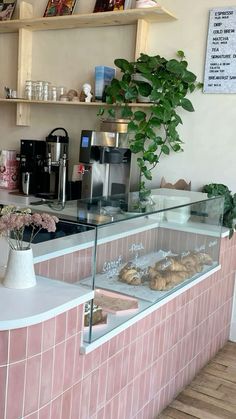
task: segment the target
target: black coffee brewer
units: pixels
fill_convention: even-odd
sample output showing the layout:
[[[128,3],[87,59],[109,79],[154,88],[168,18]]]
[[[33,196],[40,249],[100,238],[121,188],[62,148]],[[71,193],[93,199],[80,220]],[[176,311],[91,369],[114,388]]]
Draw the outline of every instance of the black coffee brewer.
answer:
[[[45,171],[48,175],[48,186],[47,190],[48,196],[44,196],[46,199],[49,195],[50,199],[57,198],[60,203],[65,203],[66,198],[68,163],[68,149],[69,141],[68,132],[63,128],[59,127],[52,130],[46,138],[46,154]],[[64,135],[54,134],[59,130],[63,131]]]
[[[46,151],[46,145],[45,141],[37,140],[26,139],[22,139],[20,147],[20,154],[16,157],[19,161],[20,173],[20,191],[27,195],[35,195],[42,192],[46,187],[47,180],[44,174],[45,155]]]

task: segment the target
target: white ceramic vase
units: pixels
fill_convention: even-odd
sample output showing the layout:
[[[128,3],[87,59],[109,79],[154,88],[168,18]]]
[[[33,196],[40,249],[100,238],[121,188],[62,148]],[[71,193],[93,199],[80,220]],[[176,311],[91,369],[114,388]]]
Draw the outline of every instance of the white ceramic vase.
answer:
[[[36,280],[34,268],[33,257],[33,253],[31,247],[30,249],[18,250],[10,249],[8,259],[7,266],[4,279],[3,280],[3,285],[8,288],[20,289],[24,289],[32,287],[36,285]]]

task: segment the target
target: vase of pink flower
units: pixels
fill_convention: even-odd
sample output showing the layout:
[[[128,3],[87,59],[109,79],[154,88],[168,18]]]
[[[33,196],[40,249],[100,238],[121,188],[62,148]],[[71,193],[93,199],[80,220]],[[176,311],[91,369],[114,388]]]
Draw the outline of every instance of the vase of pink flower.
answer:
[[[33,254],[31,246],[32,242],[38,233],[43,229],[47,230],[49,232],[54,232],[56,229],[56,223],[59,221],[57,217],[46,213],[31,213],[31,209],[19,209],[14,206],[5,206],[0,213],[0,235],[6,237],[9,247],[9,252],[7,265],[5,275],[2,283],[5,287],[19,289],[23,289],[32,287],[36,285],[36,281],[33,258]],[[30,232],[30,238],[28,242],[24,242],[24,235],[26,227]]]

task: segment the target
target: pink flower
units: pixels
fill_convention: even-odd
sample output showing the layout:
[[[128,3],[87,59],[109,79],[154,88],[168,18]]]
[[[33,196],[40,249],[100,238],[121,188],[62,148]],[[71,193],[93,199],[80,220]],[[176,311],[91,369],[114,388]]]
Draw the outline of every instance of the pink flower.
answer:
[[[20,210],[12,206],[2,208],[0,215],[0,235],[3,235],[7,237],[10,247],[14,249],[22,249],[26,247],[23,241],[23,237],[26,226],[31,228],[31,235],[29,243],[29,247],[35,237],[41,229],[45,229],[49,232],[55,232],[56,228],[56,223],[60,220],[56,217],[45,213],[40,214],[38,213],[31,214],[31,210],[26,208],[27,209]]]

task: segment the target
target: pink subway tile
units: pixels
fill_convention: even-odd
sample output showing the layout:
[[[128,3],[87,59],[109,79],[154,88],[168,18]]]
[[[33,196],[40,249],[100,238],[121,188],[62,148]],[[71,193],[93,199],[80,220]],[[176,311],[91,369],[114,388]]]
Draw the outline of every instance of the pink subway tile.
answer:
[[[108,372],[107,362],[103,364],[102,364],[99,369],[99,375],[98,394],[98,405],[101,406],[104,404],[106,396],[107,380],[107,370]]]
[[[75,358],[74,367],[73,378],[73,382],[76,383],[81,380],[83,375],[84,361],[87,356],[83,355],[80,354],[81,338],[79,334],[75,337],[75,344],[76,348],[75,349]]]
[[[38,355],[31,358],[27,359],[26,366],[25,389],[24,412],[25,415],[29,414],[37,410],[38,409],[39,393],[40,372],[41,366],[41,355]]]
[[[43,353],[42,356],[41,378],[40,395],[40,406],[42,406],[46,404],[51,400],[52,393],[52,389],[53,367],[53,354],[54,350],[53,349],[49,349],[49,350]],[[60,372],[60,380],[62,380],[61,372],[63,371],[63,362],[60,366],[60,371],[58,371],[58,373]]]
[[[131,417],[135,416],[137,414],[139,406],[139,377],[133,381],[133,394],[132,407],[131,411],[132,413]]]
[[[77,307],[73,309],[72,309],[67,312],[67,322],[66,337],[69,337],[75,334],[77,329]]]
[[[49,419],[59,419],[61,417],[62,405],[62,396],[59,396],[59,397],[53,400],[51,404],[51,418]],[[73,419],[78,419],[78,417],[74,417]]]
[[[125,419],[126,402],[129,395],[127,393],[126,389],[123,389],[119,395],[119,419]]]
[[[28,332],[27,351],[27,357],[30,357],[37,354],[41,352],[42,340],[42,323],[41,323],[28,327]]]
[[[89,417],[96,413],[97,409],[98,402],[99,386],[98,388],[99,380],[99,371],[98,369],[92,373],[91,376],[91,388],[90,392],[89,409]]]
[[[111,400],[114,395],[114,389],[115,371],[115,358],[113,357],[108,361],[107,365],[108,369],[107,370],[107,382],[106,399],[107,401]]]
[[[31,414],[24,417],[24,419],[39,419],[39,415],[38,411],[36,412],[35,412]]]
[[[79,419],[88,419],[89,417],[89,404],[88,402],[90,398],[91,379],[91,375],[90,375],[83,380],[81,384],[81,401],[80,408],[78,416]]]
[[[63,342],[55,346],[54,353],[54,357],[53,374],[52,398],[59,396],[62,392],[63,388],[64,370],[65,352],[65,342]]]
[[[97,415],[97,419],[105,419],[104,412],[105,412],[105,408],[104,407],[98,411]],[[125,419],[125,415],[124,418],[122,419]]]
[[[66,343],[65,361],[65,365],[64,384],[63,388],[65,392],[65,390],[72,386],[73,382],[74,363],[75,359],[75,354],[76,346],[75,344],[76,340],[76,336],[73,336],[67,340]]]
[[[22,360],[26,358],[26,344],[27,332],[27,328],[22,328],[18,329],[15,329],[10,331],[10,353],[9,355],[10,363],[15,362]]]
[[[49,419],[51,415],[51,406],[50,404],[46,406],[45,406],[39,410],[39,419]]]
[[[130,347],[126,347],[122,352],[122,359],[121,376],[121,382],[120,380],[121,389],[125,387],[128,383],[129,362],[130,354]]]
[[[61,419],[70,419],[71,415],[71,409],[72,393],[72,389],[70,389],[63,394],[62,399],[62,410]]]
[[[62,313],[56,317],[56,329],[55,342],[56,344],[61,342],[65,339],[66,331],[66,313]]]
[[[25,362],[22,361],[15,364],[9,366],[8,384],[7,401],[7,412],[6,419],[14,419],[22,417],[23,403],[24,386],[25,378]]]
[[[72,392],[71,411],[71,419],[79,419],[78,412],[80,411],[81,403],[81,382],[74,386],[73,387]]]
[[[43,323],[43,336],[42,351],[46,351],[47,350],[53,346],[55,341],[55,317],[53,318],[48,320]]]
[[[100,360],[101,364],[106,361],[107,361],[108,357],[109,349],[109,341],[105,343],[101,346],[101,356]]]
[[[5,402],[6,391],[7,381],[6,383],[7,375],[7,367],[0,367],[0,418],[4,418]]]
[[[5,365],[7,364],[8,360],[8,352],[9,336],[9,332],[7,331],[1,331],[0,334],[0,366]]]
[[[123,352],[119,352],[115,357],[115,370],[114,387],[114,394],[116,394],[120,392],[121,388],[122,367]],[[141,368],[141,364],[139,367]],[[137,370],[138,372],[138,369]]]

